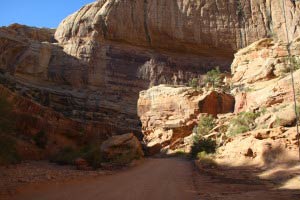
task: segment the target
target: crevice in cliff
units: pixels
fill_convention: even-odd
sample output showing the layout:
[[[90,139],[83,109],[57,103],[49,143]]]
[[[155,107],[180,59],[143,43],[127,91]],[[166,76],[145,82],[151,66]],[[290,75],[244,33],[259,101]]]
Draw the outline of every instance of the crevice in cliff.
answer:
[[[147,10],[148,6],[148,0],[144,0],[144,26],[146,37],[146,39],[150,46],[151,46],[151,39],[149,31],[147,22],[148,20]]]
[[[269,37],[273,37],[274,35],[273,24],[272,13],[271,15],[272,11],[271,13],[272,9],[272,5],[270,0],[268,7],[266,4],[266,10],[267,14],[266,12],[267,18],[267,28],[268,32],[267,33]]]

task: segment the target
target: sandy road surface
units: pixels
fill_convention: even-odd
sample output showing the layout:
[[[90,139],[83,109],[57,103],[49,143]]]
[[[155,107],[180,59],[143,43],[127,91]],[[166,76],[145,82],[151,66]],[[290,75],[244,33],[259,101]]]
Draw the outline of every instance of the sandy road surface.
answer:
[[[191,162],[178,158],[170,158],[166,159],[156,158],[146,159],[145,162],[138,166],[112,175],[104,176],[92,179],[60,184],[55,184],[32,186],[27,187],[20,191],[13,199],[28,200],[112,200],[155,200],[193,200],[198,199],[197,193],[195,190],[193,182],[193,167]]]

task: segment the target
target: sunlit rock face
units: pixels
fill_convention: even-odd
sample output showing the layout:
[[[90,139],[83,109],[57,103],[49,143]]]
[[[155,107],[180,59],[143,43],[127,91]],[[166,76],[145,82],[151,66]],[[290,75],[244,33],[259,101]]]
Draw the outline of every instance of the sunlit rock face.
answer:
[[[279,107],[280,105],[291,104],[293,101],[293,95],[292,82],[290,74],[290,68],[288,56],[287,45],[285,42],[279,41],[275,41],[271,39],[262,39],[237,52],[234,60],[232,64],[231,69],[233,75],[232,80],[232,91],[235,95],[236,99],[235,112],[239,112],[251,109],[262,108]],[[299,93],[297,88],[299,88],[300,73],[299,69],[300,47],[300,38],[296,38],[291,42],[290,49],[290,53],[294,60],[292,64],[295,68],[294,75],[294,82],[296,90],[296,95]]]
[[[284,22],[282,7],[279,1],[270,1],[266,0],[254,1],[243,0],[211,1],[180,0],[174,1],[152,0],[100,0],[85,6],[75,13],[66,18],[57,29],[53,40],[53,30],[45,30],[10,27],[0,29],[0,68],[3,73],[2,83],[20,93],[60,112],[69,117],[84,121],[100,121],[108,125],[111,133],[126,133],[130,131],[137,133],[141,131],[140,122],[137,116],[137,101],[140,91],[161,83],[174,84],[184,84],[192,77],[198,76],[217,66],[224,70],[229,70],[235,51],[259,39],[274,36],[285,41]],[[299,36],[299,4],[292,1],[286,0],[285,8],[289,11],[287,17],[288,31],[291,38]],[[107,134],[106,131],[100,134]]]
[[[171,152],[186,145],[184,139],[192,134],[194,128],[197,124],[203,113],[209,114],[215,116],[218,114],[232,112],[234,107],[234,97],[229,94],[213,91],[197,91],[190,87],[183,87],[181,86],[177,87],[165,85],[160,85],[141,92],[138,102],[138,114],[142,123],[142,131],[144,135],[144,141],[147,153],[151,155],[157,153],[167,151]]]

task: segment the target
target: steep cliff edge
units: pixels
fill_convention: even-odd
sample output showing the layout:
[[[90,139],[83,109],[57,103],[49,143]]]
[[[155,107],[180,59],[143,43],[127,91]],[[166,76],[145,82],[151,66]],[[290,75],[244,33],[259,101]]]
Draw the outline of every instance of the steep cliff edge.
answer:
[[[163,1],[159,0],[150,1],[144,0],[131,1],[127,0],[101,0],[84,7],[79,11],[66,18],[57,29],[55,36],[60,43],[66,45],[65,50],[71,54],[77,56],[92,53],[81,47],[93,45],[90,41],[99,42],[104,45],[103,40],[108,41],[113,41],[151,48],[158,49],[165,49],[171,51],[188,52],[194,54],[202,54],[208,56],[219,57],[217,56],[231,57],[235,51],[252,43],[260,38],[275,35],[281,40],[286,40],[285,30],[284,11],[284,6],[287,13],[287,25],[289,27],[289,34],[291,38],[299,36],[299,3],[289,0],[285,0],[285,5],[280,1],[259,0],[259,1],[236,0],[216,1],[206,1],[202,0],[198,1],[190,0]]]

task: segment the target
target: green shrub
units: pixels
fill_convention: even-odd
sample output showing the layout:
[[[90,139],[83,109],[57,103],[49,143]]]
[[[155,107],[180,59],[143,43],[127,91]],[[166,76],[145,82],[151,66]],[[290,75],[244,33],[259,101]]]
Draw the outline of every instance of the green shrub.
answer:
[[[194,78],[190,80],[188,84],[190,88],[191,87],[195,89],[197,89],[198,85],[198,79],[196,78]]]
[[[40,148],[44,149],[46,147],[47,143],[48,140],[47,135],[45,132],[45,131],[42,130],[38,132],[33,138],[33,141],[34,139],[36,145]]]
[[[21,159],[17,152],[16,147],[16,141],[12,137],[2,134],[0,134],[0,165],[15,164],[19,163],[21,160]]]
[[[187,157],[188,155],[185,151],[181,150],[177,150],[174,155],[180,157]]]
[[[200,152],[197,155],[197,160],[199,160],[201,164],[210,166],[214,166],[218,165],[216,163],[210,154],[208,154],[204,151]]]
[[[213,88],[220,87],[221,85],[222,80],[221,77],[221,73],[218,67],[217,68],[212,70],[208,72],[207,71],[206,77],[204,81],[207,85],[208,84],[212,85]]]
[[[199,136],[195,136],[193,144],[191,150],[191,156],[192,158],[196,158],[198,153],[200,152],[204,152],[208,154],[213,153],[217,152],[216,151],[217,146],[216,141],[215,141],[211,139],[203,138],[199,138]]]
[[[291,56],[286,58],[285,59],[286,68],[285,71],[282,72],[286,73],[291,72],[292,68],[294,70],[296,70],[300,69],[300,63],[299,59],[295,58],[297,57]]]
[[[260,114],[261,113],[247,112],[241,112],[234,118],[230,121],[229,130],[228,129],[229,133],[230,136],[234,136],[241,133],[245,133],[246,132],[254,129],[256,125],[255,124],[255,120]]]
[[[216,125],[214,119],[215,118],[211,115],[207,115],[209,116],[204,116],[200,118],[198,125],[197,133],[203,136],[207,135]]]

